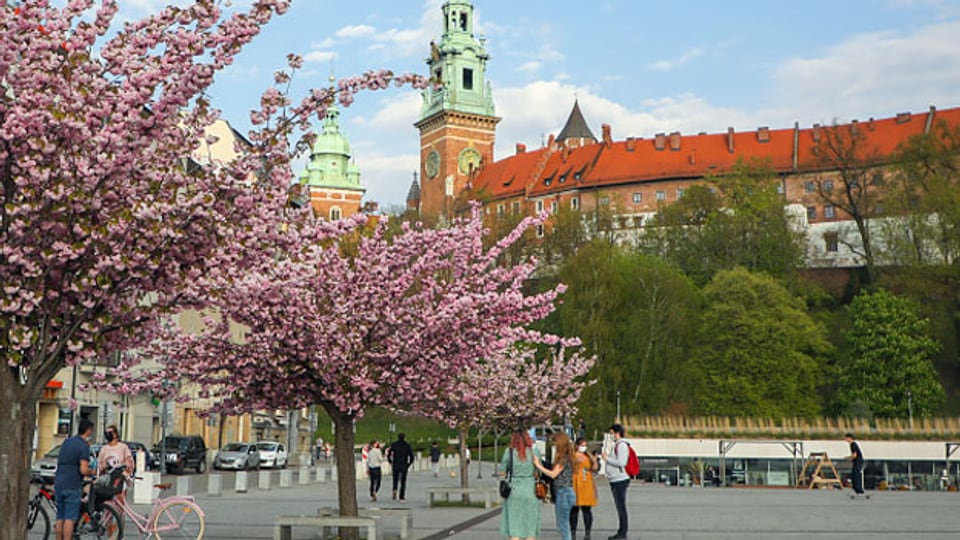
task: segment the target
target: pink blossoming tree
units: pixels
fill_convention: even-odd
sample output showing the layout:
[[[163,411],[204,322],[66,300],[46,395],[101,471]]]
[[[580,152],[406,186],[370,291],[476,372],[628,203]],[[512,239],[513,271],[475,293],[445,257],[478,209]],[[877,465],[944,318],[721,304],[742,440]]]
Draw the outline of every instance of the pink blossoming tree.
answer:
[[[284,227],[288,248],[247,267],[242,274],[209,276],[200,280],[212,292],[204,331],[195,335],[173,328],[146,353],[159,359],[160,368],[148,373],[133,367],[123,375],[127,380],[141,379],[141,388],[159,389],[161,381],[180,380],[194,384],[217,404],[211,411],[237,413],[260,409],[288,409],[320,404],[335,423],[340,514],[354,517],[357,513],[353,422],[372,406],[439,416],[445,411],[431,405],[454,390],[463,402],[479,406],[489,395],[489,387],[464,385],[464,374],[473,373],[490,351],[504,350],[518,342],[557,343],[559,338],[529,332],[524,328],[550,314],[562,287],[538,294],[525,293],[524,286],[536,267],[533,261],[509,267],[498,263],[499,256],[533,222],[529,219],[490,249],[483,248],[484,231],[478,208],[470,218],[438,230],[404,224],[398,233],[382,222],[371,231],[346,234],[321,221]],[[530,372],[530,379],[542,382],[541,373]],[[242,337],[236,340],[235,324],[240,324]],[[576,376],[579,370],[562,374]]]
[[[253,119],[257,127],[249,136],[252,145],[239,159],[224,165],[185,164],[218,114],[203,95],[217,72],[226,66],[271,18],[286,11],[288,0],[256,0],[243,12],[223,13],[214,0],[199,0],[187,8],[170,8],[114,31],[117,1],[80,0],[52,3],[39,0],[0,7],[0,361],[0,516],[0,538],[24,538],[31,442],[36,422],[36,405],[45,386],[60,369],[152,339],[158,317],[198,303],[205,292],[198,288],[199,277],[233,272],[248,258],[283,240],[276,226],[279,215],[288,217],[287,192],[291,179],[289,139],[297,149],[307,143],[298,139],[314,117],[322,116],[335,93],[345,103],[360,89],[382,89],[391,83],[425,86],[423,78],[380,72],[342,81],[337,88],[315,90],[294,107],[280,89],[267,89]],[[276,83],[286,84],[291,73],[280,72]],[[290,56],[291,69],[299,66],[300,58]]]

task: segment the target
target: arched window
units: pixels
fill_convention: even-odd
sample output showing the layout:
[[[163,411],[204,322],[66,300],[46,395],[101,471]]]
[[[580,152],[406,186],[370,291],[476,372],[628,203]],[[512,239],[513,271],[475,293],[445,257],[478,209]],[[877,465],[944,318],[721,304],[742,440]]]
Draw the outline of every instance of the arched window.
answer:
[[[329,217],[331,221],[336,221],[342,219],[342,213],[339,207],[334,206],[330,208]]]

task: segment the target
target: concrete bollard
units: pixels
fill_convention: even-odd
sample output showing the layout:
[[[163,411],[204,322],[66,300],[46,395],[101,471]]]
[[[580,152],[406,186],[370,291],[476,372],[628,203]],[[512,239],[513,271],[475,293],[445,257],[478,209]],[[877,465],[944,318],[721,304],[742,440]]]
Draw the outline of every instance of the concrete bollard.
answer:
[[[176,496],[186,496],[190,494],[191,478],[187,476],[182,476],[177,478],[176,487]]]
[[[280,473],[279,488],[290,488],[292,483],[292,470],[287,469],[285,470],[281,470]]]
[[[298,472],[298,483],[301,485],[306,485],[310,483],[311,472],[309,468],[301,468]]]
[[[143,472],[138,475],[134,482],[134,487],[133,500],[135,504],[152,504],[155,499],[160,495],[160,489],[152,487],[156,484],[160,482],[161,476],[159,472]]]
[[[338,473],[337,469],[335,465],[330,465],[330,478],[331,482],[337,482],[338,478]]]
[[[321,484],[326,482],[326,469],[321,466],[315,469],[315,476],[316,482],[321,483]]]
[[[208,477],[208,496],[222,496],[222,474],[209,474]]]
[[[235,491],[238,493],[246,493],[248,486],[248,473],[245,471],[240,471],[236,473],[235,482]]]
[[[270,471],[260,471],[259,474],[258,485],[259,489],[264,490],[271,490],[271,484]]]

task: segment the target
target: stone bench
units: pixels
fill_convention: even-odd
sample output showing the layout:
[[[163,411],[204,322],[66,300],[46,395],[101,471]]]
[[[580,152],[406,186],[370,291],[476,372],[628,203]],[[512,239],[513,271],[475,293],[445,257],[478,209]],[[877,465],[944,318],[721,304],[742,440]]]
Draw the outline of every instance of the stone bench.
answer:
[[[434,506],[438,495],[444,495],[445,502],[450,502],[450,494],[461,495],[479,495],[484,498],[484,509],[491,509],[499,496],[496,488],[484,487],[465,488],[459,487],[428,487],[427,491],[429,506]]]
[[[413,511],[408,508],[360,508],[358,512],[361,517],[373,517],[383,519],[390,517],[398,518],[399,522],[400,540],[407,540],[411,538],[413,523]],[[338,515],[338,509],[330,507],[322,507],[318,509],[318,515],[325,516],[334,516]]]
[[[366,540],[382,540],[382,531],[379,526],[379,517],[368,516],[364,517],[345,517],[330,515],[285,515],[276,517],[273,540],[292,540],[292,526],[305,526],[319,528],[323,539],[327,537],[330,529],[335,527],[339,530],[340,528],[349,527],[365,528],[367,531]]]

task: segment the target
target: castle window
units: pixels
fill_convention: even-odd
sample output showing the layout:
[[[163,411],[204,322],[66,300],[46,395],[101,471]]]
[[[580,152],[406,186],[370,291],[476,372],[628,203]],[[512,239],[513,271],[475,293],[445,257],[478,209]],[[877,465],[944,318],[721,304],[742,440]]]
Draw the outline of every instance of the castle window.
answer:
[[[824,215],[825,219],[834,219],[835,217],[835,212],[834,207],[830,205],[826,205],[824,208]]]
[[[544,228],[543,224],[540,224],[536,225],[536,236],[541,239],[544,235]]]
[[[817,219],[817,210],[815,206],[810,206],[806,208],[808,221],[812,221]]]
[[[537,202],[536,200],[536,212],[539,214],[543,212],[544,210],[544,204],[542,200],[538,200]]]
[[[579,209],[579,199],[575,197],[571,199],[571,207],[574,211],[575,210]]]
[[[677,194],[677,198],[679,199],[683,197],[684,193],[684,188],[677,188],[676,192]]]
[[[607,196],[601,196],[599,200],[599,204],[603,206],[608,206],[610,201],[609,197]]]
[[[838,252],[839,244],[838,238],[838,234],[834,232],[824,234],[825,248],[827,252]]]
[[[633,203],[641,203],[642,201],[642,193],[638,192],[634,192],[632,197]]]
[[[815,188],[815,185],[813,181],[806,181],[804,185],[804,188],[805,192],[810,193],[814,192]]]
[[[503,204],[498,204],[497,208],[497,212],[498,216],[502,216],[504,213],[504,211],[505,209]]]
[[[551,213],[556,213],[558,209],[558,204],[556,200],[555,200],[551,202]]]
[[[666,195],[665,191],[659,190],[657,191],[656,192],[656,200],[659,201],[665,201],[666,199]]]
[[[521,213],[520,212],[520,202],[518,201],[514,201],[512,205],[512,213],[517,214]]]
[[[463,86],[464,90],[472,90],[474,85],[473,84],[473,70],[470,68],[463,68]]]
[[[827,180],[822,183],[822,190],[826,192],[832,191],[834,186],[832,180]]]
[[[331,221],[336,221],[342,219],[342,213],[339,207],[334,206],[330,208],[329,212],[329,216]]]
[[[467,13],[463,12],[462,11],[459,15],[460,26],[460,30],[465,31],[467,31],[467,25],[468,21],[467,17]]]

